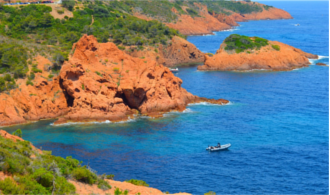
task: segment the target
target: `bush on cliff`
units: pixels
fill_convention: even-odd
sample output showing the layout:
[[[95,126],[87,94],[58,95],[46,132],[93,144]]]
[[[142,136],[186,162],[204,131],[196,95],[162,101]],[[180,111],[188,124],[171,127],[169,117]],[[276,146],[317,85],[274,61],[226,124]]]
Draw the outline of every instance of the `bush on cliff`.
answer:
[[[13,131],[13,135],[15,135],[21,138],[22,138],[22,133],[21,129],[17,129],[14,133]]]
[[[145,181],[141,180],[132,179],[130,180],[126,180],[126,182],[139,186],[144,186],[149,187],[149,186]]]
[[[268,45],[268,40],[258,37],[253,37],[251,38],[247,36],[235,34],[232,34],[224,40],[224,42],[226,45],[225,50],[235,50],[237,54],[238,53],[242,52],[248,49],[252,49],[251,50],[255,49],[259,49],[264,46]]]
[[[272,45],[272,48],[278,51],[280,50],[280,46],[278,45]]]

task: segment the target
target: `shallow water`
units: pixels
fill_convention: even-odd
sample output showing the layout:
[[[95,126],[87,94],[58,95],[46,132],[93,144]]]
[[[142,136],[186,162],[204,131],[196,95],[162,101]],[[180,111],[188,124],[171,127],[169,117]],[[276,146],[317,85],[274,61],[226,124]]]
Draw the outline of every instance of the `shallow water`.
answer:
[[[42,121],[26,125],[20,125],[4,128],[10,132],[18,128],[23,129],[23,137],[46,150],[52,150],[55,155],[66,156],[71,155],[89,165],[100,173],[115,174],[115,180],[124,180],[133,178],[145,180],[152,187],[158,188],[163,191],[176,192],[182,191],[197,194],[202,194],[210,190],[220,193],[259,193],[306,194],[329,193],[328,179],[329,171],[329,136],[328,104],[329,92],[329,67],[313,66],[289,72],[251,72],[247,73],[227,72],[200,72],[194,67],[181,68],[176,75],[182,79],[184,88],[196,95],[212,98],[224,98],[231,101],[231,105],[223,106],[204,104],[190,105],[184,113],[172,112],[161,119],[139,118],[123,123],[110,123],[52,126],[52,121]],[[281,41],[309,52],[324,56],[329,56],[328,2],[265,2],[288,11],[296,18],[291,20],[257,21],[242,23],[235,31],[217,32],[215,36],[196,36],[187,38],[204,52],[215,52],[226,36],[235,33]],[[227,151],[210,153],[204,149],[209,145],[230,143],[232,147]],[[329,63],[329,58],[325,57],[312,63],[321,62]],[[299,27],[292,24],[300,23]]]

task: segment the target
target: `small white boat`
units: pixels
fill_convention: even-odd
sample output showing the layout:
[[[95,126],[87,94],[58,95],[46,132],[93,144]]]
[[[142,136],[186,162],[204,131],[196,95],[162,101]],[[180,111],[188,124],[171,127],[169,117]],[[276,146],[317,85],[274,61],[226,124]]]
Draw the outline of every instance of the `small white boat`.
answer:
[[[228,149],[231,145],[230,143],[228,144],[221,145],[221,147],[215,146],[210,146],[207,148],[206,149],[206,150],[213,151],[217,151],[224,150]]]
[[[174,68],[170,68],[170,71],[173,72],[178,72],[180,70],[178,68],[172,69]]]

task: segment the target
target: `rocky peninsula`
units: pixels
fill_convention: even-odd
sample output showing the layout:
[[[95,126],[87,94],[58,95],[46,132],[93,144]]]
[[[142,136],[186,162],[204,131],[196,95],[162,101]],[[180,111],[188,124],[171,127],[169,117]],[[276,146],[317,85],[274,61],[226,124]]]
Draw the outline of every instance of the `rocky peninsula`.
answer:
[[[213,34],[214,31],[218,31],[227,30],[240,25],[236,22],[246,22],[250,20],[263,20],[286,19],[292,19],[293,17],[287,12],[281,9],[276,8],[271,6],[267,6],[263,4],[256,2],[247,2],[241,1],[235,3],[243,5],[256,7],[260,10],[258,12],[254,11],[254,12],[242,14],[243,13],[237,13],[227,9],[223,9],[221,13],[210,12],[209,8],[211,8],[206,5],[197,3],[194,3],[196,7],[199,7],[199,17],[193,17],[188,14],[179,14],[178,10],[173,7],[172,12],[178,15],[178,21],[170,23],[167,23],[167,26],[179,30],[181,34],[190,35],[198,35]]]
[[[72,122],[105,121],[123,121],[133,117],[137,114],[148,115],[154,117],[161,117],[162,113],[176,110],[183,111],[189,103],[208,101],[219,104],[225,104],[229,102],[223,99],[215,100],[209,100],[205,98],[201,98],[193,95],[181,87],[182,80],[174,76],[172,72],[167,68],[153,60],[149,59],[134,58],[119,49],[115,44],[110,42],[104,43],[98,43],[95,37],[85,35],[73,46],[70,59],[64,63],[60,71],[59,76],[50,81],[40,74],[43,73],[36,73],[34,86],[22,84],[16,89],[9,91],[9,93],[1,93],[0,98],[0,126],[25,123],[42,119],[59,118],[56,124]]]
[[[271,41],[257,37],[250,37],[233,34],[226,38],[214,56],[205,55],[204,65],[198,66],[198,70],[209,70],[232,71],[266,70],[271,71],[286,71],[298,68],[306,67],[311,64],[308,59],[316,59],[319,57],[313,54],[307,53],[301,50],[277,41]]]

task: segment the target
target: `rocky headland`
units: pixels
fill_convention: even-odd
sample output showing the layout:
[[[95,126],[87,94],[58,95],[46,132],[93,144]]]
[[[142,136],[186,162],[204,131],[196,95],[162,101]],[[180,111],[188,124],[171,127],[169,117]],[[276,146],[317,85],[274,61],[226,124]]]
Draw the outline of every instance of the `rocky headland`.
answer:
[[[201,98],[193,95],[181,87],[182,80],[174,76],[172,72],[167,68],[153,60],[147,59],[135,58],[118,49],[114,43],[98,43],[95,37],[85,35],[72,47],[72,55],[68,61],[64,62],[58,77],[56,77],[52,80],[47,79],[38,72],[36,75],[33,86],[22,84],[16,89],[12,90],[7,93],[1,93],[0,98],[0,126],[29,122],[42,119],[59,118],[55,124],[71,122],[106,121],[119,121],[131,119],[137,114],[148,115],[154,117],[161,117],[162,113],[176,110],[183,111],[189,103],[208,101],[219,104],[225,104],[229,102],[223,99],[215,100],[209,100],[205,98]]]
[[[211,57],[205,54],[205,58],[204,65],[198,66],[198,70],[209,70],[232,71],[266,70],[273,71],[283,71],[292,70],[298,68],[306,67],[311,64],[308,59],[318,59],[317,55],[304,52],[301,50],[277,41],[271,41],[257,37],[250,37],[233,34],[226,38],[215,55]]]
[[[255,2],[246,2],[242,1],[238,3],[248,4],[247,5],[259,6],[262,11],[243,14],[237,13],[230,10],[223,9],[223,11],[228,13],[229,15],[222,13],[209,13],[207,5],[196,3],[194,4],[199,7],[199,17],[193,17],[187,14],[183,14],[179,15],[177,10],[174,8],[171,10],[178,15],[178,20],[175,22],[167,23],[167,26],[179,30],[181,34],[190,35],[198,35],[213,34],[214,31],[218,31],[227,30],[240,25],[236,22],[246,22],[250,20],[263,20],[286,19],[292,19],[293,17],[287,12],[281,9],[280,9]],[[139,17],[139,15],[136,16]]]

